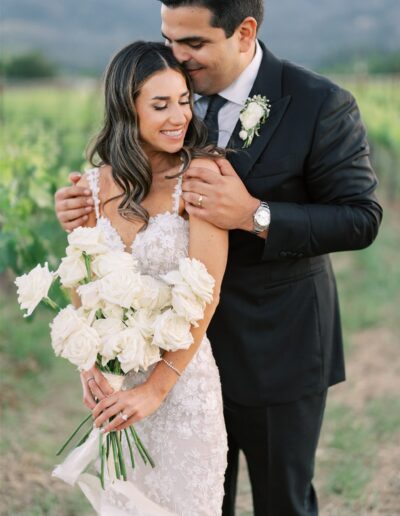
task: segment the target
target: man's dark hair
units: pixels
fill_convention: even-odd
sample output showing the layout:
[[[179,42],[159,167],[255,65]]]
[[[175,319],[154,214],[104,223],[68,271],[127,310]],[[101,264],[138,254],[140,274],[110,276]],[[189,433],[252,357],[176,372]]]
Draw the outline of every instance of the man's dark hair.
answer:
[[[212,15],[211,24],[214,27],[222,28],[228,38],[231,37],[235,30],[245,18],[250,16],[255,18],[259,27],[263,21],[264,9],[264,0],[160,0],[166,7],[175,8],[188,6],[203,7],[211,11]]]

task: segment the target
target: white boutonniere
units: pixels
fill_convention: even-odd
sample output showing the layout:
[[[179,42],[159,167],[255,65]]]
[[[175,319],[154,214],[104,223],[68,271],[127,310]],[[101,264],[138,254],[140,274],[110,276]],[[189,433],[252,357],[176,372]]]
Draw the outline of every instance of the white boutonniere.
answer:
[[[242,127],[239,136],[244,142],[243,148],[246,148],[250,146],[255,135],[259,137],[259,130],[262,124],[264,124],[269,116],[271,107],[270,101],[265,96],[255,95],[253,97],[249,97],[240,113],[239,118],[242,124]]]

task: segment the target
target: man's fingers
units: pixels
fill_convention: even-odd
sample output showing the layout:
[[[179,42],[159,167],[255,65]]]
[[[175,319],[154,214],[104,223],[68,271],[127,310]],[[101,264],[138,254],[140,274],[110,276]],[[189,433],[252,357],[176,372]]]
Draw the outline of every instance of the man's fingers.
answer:
[[[188,192],[182,192],[182,197],[186,203],[189,203],[194,206],[200,209],[203,209],[207,207],[207,196],[196,194],[198,193]]]
[[[91,193],[90,189],[81,187],[74,185],[73,186],[69,186],[61,188],[56,192],[55,197],[56,201],[59,201],[73,197],[88,197],[92,194]]]
[[[185,202],[185,210],[188,214],[198,218],[200,219],[207,220],[209,215],[208,211],[202,208],[196,207],[189,203]]]
[[[79,227],[84,225],[88,218],[89,217],[85,216],[68,223],[62,223],[63,228],[68,232],[70,232]]]
[[[191,192],[195,193],[199,195],[209,195],[210,191],[212,192],[216,189],[211,185],[195,179],[188,179],[183,183],[182,187],[182,191],[185,192]]]
[[[228,160],[221,158],[220,158],[215,161],[218,166],[222,175],[225,176],[238,176],[238,175]]]
[[[212,170],[202,167],[191,167],[184,173],[184,180],[195,178],[205,182],[209,184],[213,184],[217,183],[220,178],[220,176],[216,171]]]
[[[89,214],[94,209],[91,207],[84,207],[86,208],[73,209],[66,211],[62,211],[58,212],[58,218],[61,223],[66,223],[74,221],[77,219]]]
[[[70,197],[62,199],[56,199],[56,207],[57,211],[68,211],[88,207],[93,208],[93,200],[90,198],[82,196],[77,197]]]
[[[78,172],[71,172],[69,175],[69,181],[74,184],[76,184],[81,178],[81,174]]]

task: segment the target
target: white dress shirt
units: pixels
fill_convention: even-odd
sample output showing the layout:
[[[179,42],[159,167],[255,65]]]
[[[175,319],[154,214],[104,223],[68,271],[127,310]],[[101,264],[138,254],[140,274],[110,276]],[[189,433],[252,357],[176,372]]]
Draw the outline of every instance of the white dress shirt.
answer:
[[[236,80],[223,90],[218,93],[219,95],[227,100],[226,104],[219,110],[218,117],[218,124],[219,132],[218,145],[224,149],[226,147],[237,123],[240,112],[244,106],[257,76],[262,59],[263,52],[257,40],[256,41],[256,51],[253,59]],[[206,96],[195,95],[195,113],[203,120],[207,111],[209,98]]]

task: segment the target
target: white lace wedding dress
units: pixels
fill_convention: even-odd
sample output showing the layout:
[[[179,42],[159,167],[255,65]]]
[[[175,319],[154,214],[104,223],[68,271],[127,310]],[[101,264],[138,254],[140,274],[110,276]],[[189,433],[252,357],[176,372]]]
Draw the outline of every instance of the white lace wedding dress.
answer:
[[[105,491],[99,489],[98,479],[90,475],[82,475],[81,487],[98,513],[105,516],[129,515],[142,516],[154,516],[171,514],[185,516],[215,516],[221,514],[224,474],[226,466],[227,444],[223,413],[220,379],[208,339],[204,337],[199,349],[164,402],[156,412],[135,425],[138,433],[154,460],[156,467],[145,466],[139,456],[136,461],[136,469],[131,468],[127,448],[126,461],[130,482],[109,482]],[[173,209],[150,218],[148,226],[144,231],[138,233],[132,246],[132,254],[137,259],[141,272],[156,276],[177,268],[179,259],[188,255],[189,233],[189,222],[178,214],[182,177],[178,177],[172,201]],[[111,248],[123,250],[125,245],[109,220],[99,213],[99,169],[92,169],[86,173],[93,193],[98,227],[102,227]],[[143,383],[149,372],[129,374],[125,379],[124,389]]]

